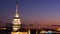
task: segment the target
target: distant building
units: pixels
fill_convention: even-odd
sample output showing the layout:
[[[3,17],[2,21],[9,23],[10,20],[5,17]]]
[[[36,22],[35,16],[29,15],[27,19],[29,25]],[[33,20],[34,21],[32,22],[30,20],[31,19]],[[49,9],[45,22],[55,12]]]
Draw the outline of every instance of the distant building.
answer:
[[[18,2],[16,0],[16,14],[14,16],[13,23],[12,21],[13,25],[12,30],[14,30],[10,33],[13,34],[30,34],[30,30],[22,29],[21,28],[21,23],[18,12]]]
[[[19,17],[18,10],[18,2],[16,0],[16,14],[14,15],[13,24],[13,31],[16,31],[20,29],[21,22]]]

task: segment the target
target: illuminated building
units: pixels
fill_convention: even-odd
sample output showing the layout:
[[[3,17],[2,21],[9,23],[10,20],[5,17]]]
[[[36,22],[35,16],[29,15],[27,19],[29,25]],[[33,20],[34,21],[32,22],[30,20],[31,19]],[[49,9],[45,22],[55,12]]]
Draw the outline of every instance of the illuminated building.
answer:
[[[30,30],[24,31],[24,29],[21,29],[21,25],[20,27],[21,23],[18,12],[18,4],[16,0],[16,14],[14,15],[13,24],[13,32],[12,30],[11,34],[30,34]],[[22,31],[21,32],[21,30],[22,30]]]
[[[18,12],[18,4],[16,0],[16,14],[14,15],[13,24],[13,31],[16,31],[20,29],[20,25],[21,23]]]

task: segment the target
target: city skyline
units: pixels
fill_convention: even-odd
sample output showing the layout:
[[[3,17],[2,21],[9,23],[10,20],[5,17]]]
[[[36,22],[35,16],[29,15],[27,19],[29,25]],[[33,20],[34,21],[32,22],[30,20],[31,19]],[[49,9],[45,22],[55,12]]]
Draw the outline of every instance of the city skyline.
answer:
[[[18,4],[19,8],[18,6],[19,10],[18,8],[19,12],[19,14],[22,22],[24,22],[26,24],[51,24],[49,25],[53,24],[57,24],[56,25],[60,24],[60,1],[59,3],[60,0],[18,0],[19,6]],[[0,0],[0,21],[8,22],[12,22],[13,17],[15,13],[16,7],[15,8],[16,4],[16,0]]]

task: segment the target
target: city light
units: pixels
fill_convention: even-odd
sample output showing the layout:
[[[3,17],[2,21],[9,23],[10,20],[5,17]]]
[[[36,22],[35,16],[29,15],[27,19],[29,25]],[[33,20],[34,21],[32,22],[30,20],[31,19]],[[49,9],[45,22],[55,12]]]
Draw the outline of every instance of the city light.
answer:
[[[39,33],[49,33],[46,31],[42,31]]]
[[[60,28],[57,28],[57,31],[60,31]]]
[[[6,30],[6,28],[0,28],[2,31],[3,29]]]
[[[26,32],[11,32],[11,34],[29,34]]]

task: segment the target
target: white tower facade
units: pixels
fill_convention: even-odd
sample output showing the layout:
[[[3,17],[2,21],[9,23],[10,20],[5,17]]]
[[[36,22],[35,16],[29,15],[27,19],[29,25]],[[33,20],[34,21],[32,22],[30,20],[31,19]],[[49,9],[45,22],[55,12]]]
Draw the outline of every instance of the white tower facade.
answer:
[[[18,12],[18,4],[16,0],[16,14],[14,15],[13,24],[13,31],[16,31],[20,29],[20,25],[21,23]]]

